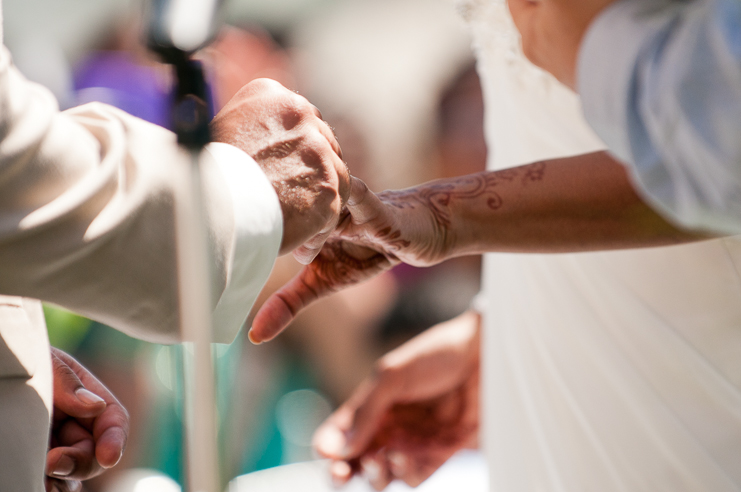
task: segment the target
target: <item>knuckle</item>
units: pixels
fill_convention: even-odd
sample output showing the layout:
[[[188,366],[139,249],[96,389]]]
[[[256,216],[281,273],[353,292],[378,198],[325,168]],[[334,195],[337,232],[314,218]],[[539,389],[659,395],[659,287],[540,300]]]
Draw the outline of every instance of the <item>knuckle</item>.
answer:
[[[313,167],[328,170],[333,166],[331,159],[334,153],[331,148],[327,140],[316,128],[306,130],[302,138],[302,144],[304,152],[304,159],[309,166]]]
[[[297,113],[301,116],[302,120],[309,120],[316,117],[314,106],[307,100],[303,97],[297,94],[292,94],[292,96]]]
[[[339,214],[340,208],[337,198],[339,197],[339,193],[334,183],[332,183],[325,177],[319,187],[318,198],[321,202],[328,210],[330,212],[329,217],[333,217]]]
[[[385,358],[377,360],[373,368],[372,376],[378,385],[383,385],[387,384],[392,381],[395,377],[396,371],[395,367]]]
[[[303,138],[303,142],[307,149],[310,149],[317,153],[322,153],[324,149],[323,150],[323,145],[322,140],[326,140],[316,128],[312,127],[307,127],[304,131]]]
[[[274,80],[266,78],[259,78],[250,82],[245,86],[253,90],[262,92],[263,91],[267,92],[274,91],[278,92],[282,90],[288,92],[280,83]]]

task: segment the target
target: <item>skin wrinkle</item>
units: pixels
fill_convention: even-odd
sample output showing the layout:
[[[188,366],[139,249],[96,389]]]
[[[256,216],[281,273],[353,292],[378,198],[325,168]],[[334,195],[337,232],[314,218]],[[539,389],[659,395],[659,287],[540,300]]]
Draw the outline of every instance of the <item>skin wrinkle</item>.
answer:
[[[287,308],[293,318],[296,316],[300,309],[292,304],[294,303],[289,300],[287,295],[282,292],[278,292],[274,295],[282,301]]]
[[[259,160],[268,159],[281,159],[293,153],[299,146],[301,142],[301,137],[297,137],[290,140],[277,142],[261,150],[255,155],[255,159]]]

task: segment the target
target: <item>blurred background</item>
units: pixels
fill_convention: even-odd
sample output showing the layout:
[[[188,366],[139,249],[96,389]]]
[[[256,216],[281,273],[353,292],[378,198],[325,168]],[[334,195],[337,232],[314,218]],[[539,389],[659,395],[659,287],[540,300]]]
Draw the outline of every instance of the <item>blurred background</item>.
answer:
[[[365,180],[374,191],[405,187],[433,179],[481,171],[485,164],[482,96],[470,49],[470,42],[452,0],[226,0],[226,25],[213,45],[198,55],[207,67],[215,112],[244,84],[257,77],[271,77],[312,100],[336,132],[351,172]],[[241,335],[233,345],[216,347],[222,480],[265,468],[312,459],[310,440],[315,427],[365,378],[377,357],[428,327],[465,311],[479,287],[480,258],[467,256],[425,270],[402,266],[384,275],[318,303],[304,312],[278,340],[255,348]],[[22,73],[52,90],[63,109],[94,100],[108,103],[165,127],[172,77],[142,46],[140,39],[144,0],[3,0],[5,41]],[[90,492],[167,492],[169,478],[182,484],[182,383],[180,375],[181,347],[150,345],[52,306],[45,307],[51,342],[81,360],[115,393],[130,412],[133,426],[126,455],[118,468],[83,486]],[[259,302],[299,271],[299,265],[287,257],[279,259]]]

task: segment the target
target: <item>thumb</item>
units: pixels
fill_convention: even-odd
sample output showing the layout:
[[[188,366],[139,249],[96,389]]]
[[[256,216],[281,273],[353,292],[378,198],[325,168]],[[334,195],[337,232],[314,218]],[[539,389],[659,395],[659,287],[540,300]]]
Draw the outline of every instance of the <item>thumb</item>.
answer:
[[[332,288],[325,282],[321,281],[315,272],[313,266],[305,266],[294,278],[267,299],[255,315],[248,337],[252,343],[259,344],[273,339],[290,324],[300,311],[315,301],[333,292]]]
[[[106,409],[106,403],[102,398],[84,387],[81,381],[72,368],[56,355],[52,351],[53,385],[53,394],[54,406],[69,416],[79,418],[91,418],[99,415]]]
[[[350,192],[346,205],[348,210],[352,216],[354,224],[363,224],[372,220],[378,216],[384,208],[383,202],[373,193],[363,181],[353,176],[350,176],[351,181]]]
[[[396,386],[383,378],[375,377],[365,380],[351,397],[322,424],[314,434],[313,445],[319,454],[329,458],[347,460],[358,457],[368,449],[380,435],[386,414],[395,402]]]

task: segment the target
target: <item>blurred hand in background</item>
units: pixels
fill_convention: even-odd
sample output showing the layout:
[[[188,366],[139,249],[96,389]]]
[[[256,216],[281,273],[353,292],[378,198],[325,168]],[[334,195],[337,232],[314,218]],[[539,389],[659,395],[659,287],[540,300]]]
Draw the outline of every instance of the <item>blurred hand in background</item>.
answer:
[[[129,417],[126,410],[103,384],[75,359],[59,349],[52,348],[53,390],[53,412],[49,451],[47,452],[46,469],[47,478],[45,484],[47,492],[74,492],[80,490],[82,481],[96,476],[117,464],[123,454],[129,429]]]
[[[435,326],[384,356],[378,361],[375,373],[364,381],[347,401],[327,419],[315,433],[314,446],[321,455],[333,460],[330,470],[335,484],[344,484],[356,474],[363,474],[377,490],[382,490],[394,479],[402,480],[411,486],[418,486],[458,450],[478,447],[479,411],[479,370],[480,316],[474,312],[467,312],[455,319]]]

